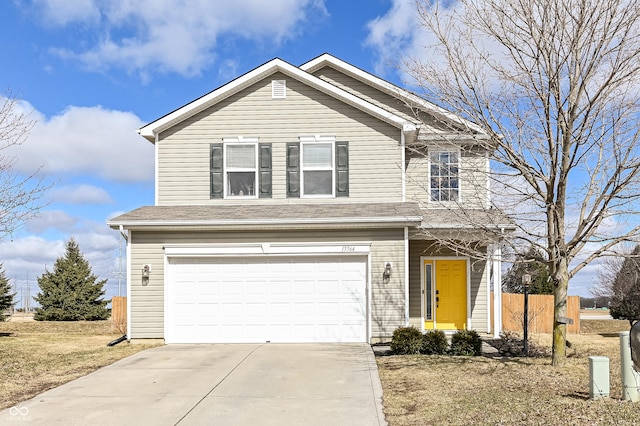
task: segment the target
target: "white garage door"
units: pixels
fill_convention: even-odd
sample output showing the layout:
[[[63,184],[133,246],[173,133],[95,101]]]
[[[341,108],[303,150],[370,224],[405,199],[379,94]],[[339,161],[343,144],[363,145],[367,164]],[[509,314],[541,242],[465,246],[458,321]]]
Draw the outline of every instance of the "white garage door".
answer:
[[[366,274],[366,257],[287,257],[230,259],[226,258],[171,258],[167,287],[165,339],[169,343],[341,342],[366,342],[367,319]]]

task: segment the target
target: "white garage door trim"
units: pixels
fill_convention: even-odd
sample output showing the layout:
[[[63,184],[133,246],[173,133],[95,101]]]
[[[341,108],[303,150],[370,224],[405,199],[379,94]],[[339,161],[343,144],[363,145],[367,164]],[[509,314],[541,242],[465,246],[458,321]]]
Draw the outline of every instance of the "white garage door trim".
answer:
[[[165,247],[165,337],[166,343],[206,343],[257,342],[266,340],[257,338],[261,329],[269,328],[269,340],[275,342],[352,341],[368,341],[371,334],[370,307],[371,296],[369,243],[297,245],[277,243],[273,244],[214,245],[173,245]],[[256,318],[247,321],[252,327],[239,327],[222,320],[223,316],[211,320],[218,325],[207,332],[201,326],[198,332],[188,326],[191,317],[196,325],[203,321],[200,314],[192,315],[190,309],[197,306],[188,291],[182,294],[176,291],[173,282],[184,277],[190,283],[188,276],[191,270],[197,270],[206,275],[218,270],[233,274],[234,268],[244,263],[248,271],[253,270],[254,276],[261,273],[274,274],[278,277],[270,287],[274,296],[261,305],[261,297],[246,298],[229,295],[230,306],[238,305],[229,312],[230,317],[242,312],[260,313],[282,308],[282,316],[264,316],[267,327],[255,326]],[[360,284],[343,282],[338,278],[334,283],[329,272],[316,280],[303,280],[304,288],[299,289],[285,282],[292,274],[282,272],[282,267],[303,268],[320,268],[313,275],[323,275],[323,271],[344,268],[359,276]],[[312,309],[324,312],[316,324],[310,325],[308,316],[299,324],[292,319],[298,318],[294,312],[305,303]],[[335,296],[336,304],[348,310],[359,305],[362,317],[355,316],[341,317],[337,309],[333,313],[337,316],[332,320],[326,309],[335,307],[333,303],[326,303]],[[340,289],[342,285],[355,285],[354,290],[348,290],[354,299],[345,298],[345,291]],[[177,297],[184,297],[182,306],[176,305]],[[329,288],[337,293],[321,294]],[[220,327],[222,323],[230,324],[228,330]],[[250,282],[242,285],[260,289]],[[227,304],[218,304],[219,309],[227,309]],[[286,319],[287,311],[292,323],[288,324]],[[243,330],[239,333],[231,332],[232,329]],[[223,291],[223,281],[217,291]],[[215,281],[215,273],[209,277]],[[199,288],[194,284],[194,293]],[[329,287],[324,286],[329,279]],[[227,290],[236,289],[230,286]],[[324,279],[325,284],[319,284]]]

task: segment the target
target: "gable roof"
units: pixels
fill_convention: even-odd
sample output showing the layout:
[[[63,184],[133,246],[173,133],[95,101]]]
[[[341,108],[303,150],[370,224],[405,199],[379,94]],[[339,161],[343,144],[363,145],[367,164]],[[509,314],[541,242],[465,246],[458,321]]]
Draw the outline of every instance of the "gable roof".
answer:
[[[418,128],[415,124],[385,109],[373,104],[318,77],[279,58],[275,58],[205,95],[138,129],[138,133],[150,141],[155,143],[156,136],[161,132],[186,119],[225,99],[274,73],[279,72],[306,84],[394,126],[408,133],[415,133]]]
[[[328,53],[325,53],[317,57],[300,66],[301,69],[311,74],[327,66],[337,70],[385,93],[401,100],[411,107],[417,108],[454,127],[461,128],[461,130],[470,130],[477,133],[476,137],[481,139],[486,137],[486,133],[484,129],[479,126],[448,111],[430,102],[419,96],[374,75],[342,60]]]

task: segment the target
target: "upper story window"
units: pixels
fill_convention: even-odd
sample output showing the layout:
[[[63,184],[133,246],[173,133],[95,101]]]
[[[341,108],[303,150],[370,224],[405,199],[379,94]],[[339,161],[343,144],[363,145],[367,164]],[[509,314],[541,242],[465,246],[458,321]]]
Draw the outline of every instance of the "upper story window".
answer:
[[[239,137],[235,138],[225,138],[222,143],[210,145],[211,179],[211,198],[246,198],[271,197],[271,144],[258,143],[258,138],[247,138]]]
[[[287,197],[340,197],[349,195],[349,167],[348,142],[338,141],[332,136],[310,136],[298,138],[300,142],[287,144]]]
[[[334,196],[334,142],[333,138],[319,138],[311,141],[301,138],[301,178],[302,196]]]
[[[257,145],[257,141],[246,143],[224,143],[224,166],[226,173],[225,198],[230,197],[242,197],[244,196],[255,197],[256,192],[258,152]]]
[[[459,153],[454,151],[435,151],[429,153],[430,165],[430,199],[434,202],[456,202],[460,200],[459,160]]]

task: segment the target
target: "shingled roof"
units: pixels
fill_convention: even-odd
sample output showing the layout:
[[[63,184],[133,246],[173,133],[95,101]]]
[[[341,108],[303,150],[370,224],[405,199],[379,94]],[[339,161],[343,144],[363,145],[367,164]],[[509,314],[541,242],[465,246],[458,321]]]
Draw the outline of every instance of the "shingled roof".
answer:
[[[113,228],[158,228],[162,227],[247,229],[247,227],[260,228],[288,228],[318,226],[327,227],[343,227],[366,226],[388,227],[409,226],[420,228],[450,229],[475,228],[479,226],[512,228],[513,224],[507,216],[499,210],[467,210],[461,212],[444,209],[421,209],[417,202],[397,202],[395,203],[354,203],[269,205],[271,204],[171,206],[145,206],[111,219],[107,224]]]
[[[260,226],[325,225],[388,224],[406,226],[410,225],[419,226],[422,217],[418,203],[400,203],[356,203],[271,205],[267,204],[179,206],[145,206],[124,214],[108,221],[108,225],[114,228],[122,226],[129,228],[137,227],[177,226],[238,227],[251,225]]]

